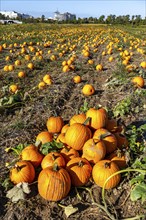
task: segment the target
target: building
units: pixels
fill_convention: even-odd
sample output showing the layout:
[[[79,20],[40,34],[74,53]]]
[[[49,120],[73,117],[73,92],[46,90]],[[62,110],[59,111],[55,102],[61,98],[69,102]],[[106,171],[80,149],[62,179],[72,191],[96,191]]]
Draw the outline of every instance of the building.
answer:
[[[71,20],[75,20],[76,19],[76,15],[74,14],[68,13],[70,12],[62,13],[61,13],[57,10],[58,11],[54,12],[54,20],[63,21]]]
[[[27,19],[28,18],[32,18],[32,16],[26,14],[20,13],[13,11],[0,11],[0,14],[5,15],[3,16],[7,17],[11,19],[15,19],[19,17],[22,18]]]

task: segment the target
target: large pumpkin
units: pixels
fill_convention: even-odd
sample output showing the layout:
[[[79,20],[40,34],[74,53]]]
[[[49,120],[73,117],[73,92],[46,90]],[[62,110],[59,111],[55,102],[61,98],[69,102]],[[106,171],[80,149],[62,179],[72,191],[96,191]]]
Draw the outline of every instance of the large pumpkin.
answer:
[[[88,161],[84,158],[77,157],[72,159],[67,163],[66,168],[69,173],[71,178],[71,182],[73,186],[82,186],[86,184],[89,180],[91,176],[92,172],[92,167]]]
[[[83,147],[82,152],[83,150],[82,158],[86,158],[89,162],[94,164],[98,162],[100,160],[104,158],[106,154],[106,147],[103,141],[94,141],[94,139],[90,139],[86,141]]]
[[[91,108],[86,112],[86,116],[87,118],[89,117],[91,118],[90,123],[91,124],[89,124],[91,128],[96,129],[102,128],[106,126],[107,119],[107,115],[106,111],[102,108],[99,109]]]
[[[23,182],[32,183],[35,177],[35,171],[34,166],[30,163],[32,162],[24,161],[18,161],[15,165],[10,171],[10,180],[15,184],[19,184],[17,183]]]
[[[117,140],[114,134],[110,133],[107,129],[101,128],[99,129],[98,129],[94,132],[93,137],[93,139],[97,141],[102,140],[103,140],[104,143],[106,147],[106,153],[109,154],[116,150],[117,148]]]
[[[105,182],[107,179],[108,178],[113,174],[119,171],[119,168],[115,162],[108,160],[102,160],[98,162],[94,165],[92,172],[92,176],[94,181],[98,186],[103,187]],[[105,189],[110,189],[115,187],[119,184],[121,177],[121,176],[122,175],[118,174],[114,176],[110,179],[109,180],[106,184],[105,187]]]
[[[31,144],[29,145],[22,150],[21,155],[22,160],[30,161],[33,165],[34,167],[38,167],[41,163],[42,160],[44,156],[39,152],[37,147],[35,145]]]
[[[46,126],[47,124],[47,128],[50,133],[59,133],[61,130],[64,124],[64,122],[61,116],[52,116],[48,118],[47,122]]]
[[[91,132],[87,126],[83,124],[77,123],[75,123],[71,125],[67,130],[65,134],[65,136],[66,144],[77,150],[81,150],[84,144],[91,136]]]
[[[49,167],[55,166],[54,165],[56,162],[58,166],[61,167],[65,167],[65,161],[63,157],[60,153],[56,152],[51,152],[47,154],[43,159],[41,165],[42,169],[46,169],[44,168]]]
[[[70,177],[68,173],[64,168],[60,168],[56,165],[54,165],[54,166],[50,168],[46,168],[41,171],[38,177],[38,191],[41,196],[45,199],[51,201],[58,201],[62,199],[67,196],[70,190],[71,186],[71,181]]]

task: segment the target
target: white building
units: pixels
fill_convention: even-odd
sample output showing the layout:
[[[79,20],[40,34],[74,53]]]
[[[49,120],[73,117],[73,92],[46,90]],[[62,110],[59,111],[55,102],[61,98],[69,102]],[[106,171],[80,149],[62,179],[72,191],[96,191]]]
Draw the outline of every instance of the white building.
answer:
[[[29,18],[32,18],[32,16],[25,14],[20,13],[13,11],[0,11],[0,13],[6,17],[9,17],[11,19],[15,19],[19,17],[22,18],[27,18],[25,19]]]
[[[58,11],[54,12],[54,20],[63,21],[72,20],[76,19],[76,15],[75,14],[67,13],[69,12],[63,13],[61,13],[57,10]]]

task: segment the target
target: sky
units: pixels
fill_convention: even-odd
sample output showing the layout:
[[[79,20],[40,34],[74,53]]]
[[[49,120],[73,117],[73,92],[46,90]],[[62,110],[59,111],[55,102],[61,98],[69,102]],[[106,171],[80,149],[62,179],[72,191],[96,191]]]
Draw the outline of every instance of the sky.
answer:
[[[107,16],[111,14],[116,16],[123,15],[140,15],[143,19],[146,15],[146,0],[92,0],[40,0],[0,0],[0,11],[16,11],[16,12],[28,14],[35,17],[40,17],[44,14],[46,18],[50,17],[54,17],[54,13],[57,9],[60,13],[68,12],[74,14],[76,14],[77,18],[79,17],[83,18],[92,16],[93,17],[97,17],[97,18],[103,15]]]

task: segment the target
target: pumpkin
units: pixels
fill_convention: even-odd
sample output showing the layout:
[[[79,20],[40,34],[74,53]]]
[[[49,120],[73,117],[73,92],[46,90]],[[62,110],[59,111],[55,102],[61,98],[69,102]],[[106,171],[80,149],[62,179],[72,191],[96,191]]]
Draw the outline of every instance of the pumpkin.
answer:
[[[78,157],[79,157],[79,152],[76,150],[68,146],[66,146],[62,148],[60,152],[60,153],[63,157],[64,158],[66,163],[73,158]]]
[[[98,129],[94,132],[93,137],[93,139],[97,141],[102,140],[103,140],[104,143],[106,147],[106,153],[109,154],[116,150],[117,148],[117,140],[114,134],[110,133],[107,129],[101,128],[99,129]]]
[[[65,134],[65,136],[66,144],[76,150],[81,150],[84,144],[91,136],[91,132],[90,132],[88,127],[86,125],[78,123],[75,123],[71,125],[67,130]]]
[[[114,134],[117,140],[117,147],[120,149],[127,148],[128,146],[128,141],[125,135],[120,133],[121,132],[118,132],[114,133]]]
[[[47,131],[43,131],[39,133],[36,138],[36,141],[39,141],[43,144],[48,143],[46,142],[51,142],[53,139],[53,135]]]
[[[52,116],[48,118],[47,122],[46,126],[47,124],[47,128],[50,133],[60,133],[61,130],[64,124],[64,122],[61,116]]]
[[[102,64],[98,64],[97,66],[96,64],[96,70],[98,71],[102,71],[103,69],[103,65]]]
[[[75,123],[79,123],[83,124],[84,123],[86,119],[86,115],[83,113],[75,115],[72,117],[71,118],[69,122],[70,126],[71,125]]]
[[[106,127],[105,127],[108,131],[112,132],[116,132],[118,128],[118,124],[116,119],[110,118],[112,119],[108,119],[107,122]]]
[[[69,128],[69,124],[65,124],[62,128],[61,131],[61,133],[66,133],[67,129]]]
[[[60,133],[57,137],[56,141],[59,142],[64,143],[62,144],[66,145],[65,134],[66,133]]]
[[[106,160],[102,160],[98,162],[93,166],[92,175],[94,181],[98,186],[103,187],[105,182],[109,176],[110,177],[113,174],[119,171],[119,167],[117,165],[114,161]],[[118,174],[114,176],[110,179],[109,180],[106,184],[105,187],[105,189],[110,189],[115,187],[119,184],[121,177],[121,176],[122,175]]]
[[[93,85],[87,84],[83,86],[85,87],[82,88],[82,93],[86,96],[90,96],[94,94],[95,92],[95,87],[94,89]]]
[[[42,170],[43,169],[45,169],[47,167],[52,167],[56,162],[59,167],[65,167],[65,163],[66,164],[64,159],[62,155],[60,153],[56,152],[51,152],[47,154],[43,159],[41,163]]]
[[[71,182],[73,186],[82,186],[86,184],[89,180],[91,176],[92,172],[92,167],[88,161],[85,158],[77,157],[72,159],[67,163],[66,168],[67,170],[70,175],[71,179]]]
[[[82,80],[81,76],[78,75],[73,77],[73,82],[76,83],[76,84],[81,82]]]
[[[18,90],[19,89],[18,86],[19,85],[13,84],[11,86],[10,84],[9,91],[9,92],[15,94]]]
[[[63,168],[58,167],[56,164],[54,166],[50,168],[46,168],[41,171],[38,177],[38,191],[41,196],[45,199],[49,201],[58,201],[66,197],[68,194],[70,190],[71,186],[71,180],[69,175],[67,171]]]
[[[115,162],[118,166],[120,169],[126,168],[127,166],[126,157],[124,152],[123,152],[119,149],[109,155],[106,159],[108,159]]]
[[[20,78],[24,78],[26,75],[27,74],[23,71],[19,71],[21,72],[18,72],[18,77]]]
[[[83,147],[82,152],[83,152],[82,157],[83,158],[87,159],[89,162],[94,164],[98,162],[100,160],[104,158],[106,154],[106,147],[103,141],[98,141],[97,143],[94,139],[90,139],[86,141]]]
[[[15,183],[13,184],[19,184],[17,183],[23,182],[32,183],[35,177],[35,170],[32,164],[30,163],[32,162],[26,161],[18,161],[15,165],[10,171],[10,178],[11,182]]]
[[[44,156],[39,152],[37,147],[35,145],[31,144],[29,145],[22,150],[21,155],[22,160],[30,161],[33,165],[34,167],[38,167],[41,163],[42,160]]]
[[[107,120],[107,114],[105,109],[101,108],[97,109],[93,108],[91,108],[86,112],[86,116],[87,118],[90,117],[91,119],[89,125],[91,128],[96,129],[102,128],[106,126]]]
[[[142,61],[140,64],[141,67],[145,69],[146,69],[146,61]]]
[[[137,86],[138,86],[142,88],[144,87],[144,78],[140,76],[136,76],[132,79],[132,83],[133,83]]]

